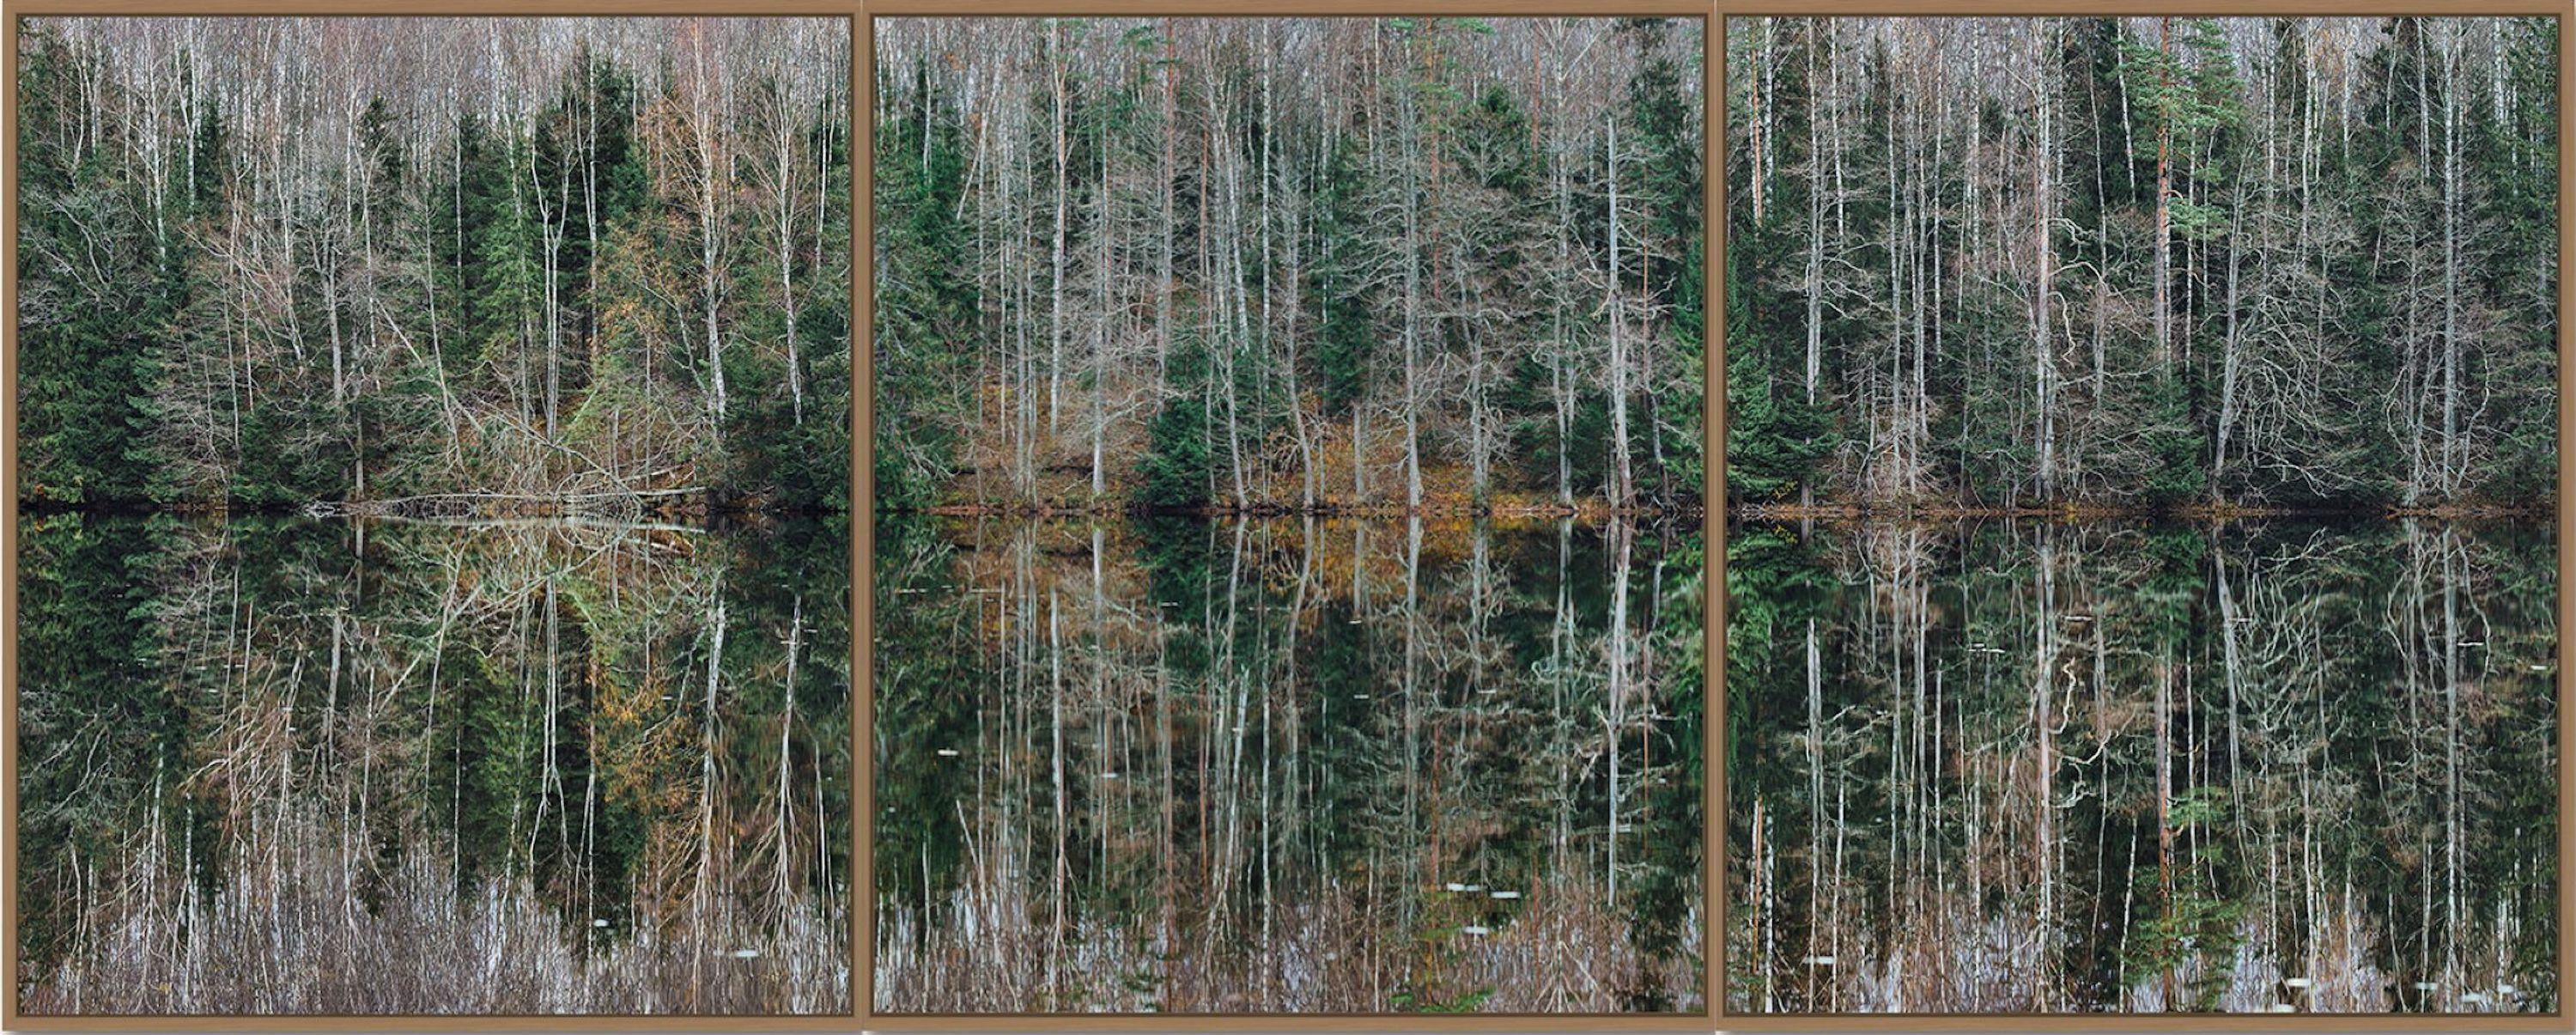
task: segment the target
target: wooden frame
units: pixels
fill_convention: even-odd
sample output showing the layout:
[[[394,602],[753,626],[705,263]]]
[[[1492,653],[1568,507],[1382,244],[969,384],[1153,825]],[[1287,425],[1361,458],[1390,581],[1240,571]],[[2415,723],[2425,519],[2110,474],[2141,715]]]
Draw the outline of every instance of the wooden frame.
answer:
[[[852,1013],[845,1016],[425,1016],[27,1016],[18,1011],[16,689],[17,552],[16,69],[20,16],[335,15],[822,16],[850,19],[853,202],[852,296],[854,326],[873,326],[873,18],[880,16],[1208,15],[1315,16],[1440,15],[1652,15],[1703,18],[1705,229],[1712,255],[1704,285],[1711,312],[1724,313],[1726,22],[1730,15],[2434,15],[2551,15],[2559,23],[2558,379],[2562,389],[2576,365],[2576,284],[2565,264],[2576,248],[2576,140],[2568,133],[2576,99],[2576,4],[2565,0],[2063,0],[1395,0],[743,0],[44,0],[23,0],[9,8],[0,75],[12,84],[0,107],[0,136],[12,141],[0,204],[0,255],[14,300],[0,330],[0,379],[12,387],[0,406],[0,538],[0,624],[12,644],[0,672],[0,738],[11,747],[0,775],[0,871],[12,924],[1,955],[12,983],[0,1002],[0,1026],[30,1030],[222,1029],[299,1030],[388,1029],[945,1030],[1017,1027],[1063,1030],[1701,1030],[1998,1029],[2565,1030],[2576,989],[2576,900],[2561,883],[2557,904],[2560,1013],[2551,1015],[2143,1015],[1745,1015],[1726,1012],[1724,981],[1726,772],[1724,762],[1725,321],[1710,321],[1704,357],[1703,445],[1712,475],[1704,490],[1705,580],[1705,693],[1714,717],[1704,728],[1706,757],[1716,759],[1705,782],[1702,872],[1708,919],[1704,1013],[1663,1015],[1506,1015],[1414,1017],[1383,1015],[879,1015],[873,1007],[873,906],[856,901],[872,886],[873,658],[866,635],[854,635],[854,828]],[[873,515],[873,348],[852,347],[852,514]],[[2575,784],[2576,672],[2561,664],[2558,673],[2559,862],[2576,855],[2576,817],[2568,791]],[[873,519],[853,520],[850,558],[854,631],[872,628]],[[2562,657],[2571,632],[2571,563],[2576,533],[2558,520],[2557,629]],[[2564,430],[2576,421],[2576,396],[2559,392],[2558,492],[2562,508],[2576,477]]]

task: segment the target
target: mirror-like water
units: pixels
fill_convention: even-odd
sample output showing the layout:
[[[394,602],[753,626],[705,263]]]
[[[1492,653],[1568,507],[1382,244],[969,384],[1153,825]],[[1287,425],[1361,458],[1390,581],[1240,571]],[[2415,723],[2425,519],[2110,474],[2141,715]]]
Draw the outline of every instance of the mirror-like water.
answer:
[[[1695,529],[1615,524],[1301,520],[888,520],[878,526],[876,1007],[881,1011],[1386,1012],[1697,1010],[1701,1001],[1701,548]]]
[[[22,515],[19,890],[23,1007],[30,1013],[811,1013],[849,1010],[850,757],[846,534],[815,521],[730,530],[490,522],[469,525]]]
[[[1729,992],[1732,1009],[1754,1012],[2550,1011],[2556,1007],[2555,553],[2549,528],[2409,522],[2203,526],[1991,522],[1952,526],[1737,527],[1729,541]]]

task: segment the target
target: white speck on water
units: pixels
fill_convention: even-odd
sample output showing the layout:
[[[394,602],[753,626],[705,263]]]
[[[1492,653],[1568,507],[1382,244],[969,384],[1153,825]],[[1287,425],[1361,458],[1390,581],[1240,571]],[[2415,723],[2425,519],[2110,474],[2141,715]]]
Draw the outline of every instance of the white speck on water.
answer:
[[[1499,900],[1506,900],[1517,899],[1521,897],[1521,893],[1516,891],[1494,891],[1489,894],[1491,898]]]

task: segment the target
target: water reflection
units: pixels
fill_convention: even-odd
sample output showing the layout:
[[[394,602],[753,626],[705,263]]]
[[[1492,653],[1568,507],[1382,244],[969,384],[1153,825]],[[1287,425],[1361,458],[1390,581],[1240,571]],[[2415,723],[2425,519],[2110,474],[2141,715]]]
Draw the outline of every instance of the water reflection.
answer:
[[[2555,554],[2548,529],[2407,522],[2200,527],[1996,522],[1950,527],[1738,528],[1730,540],[1727,711],[1731,731],[1728,984],[1733,1009],[1764,1012],[2545,1011],[2555,1010]]]
[[[226,523],[74,514],[23,517],[21,604],[21,1001],[30,1013],[846,1013],[850,788],[845,533],[806,521],[729,531],[537,522],[456,527],[247,518]]]
[[[878,566],[876,1007],[885,1012],[1098,1011],[1692,1011],[1700,1006],[1700,545],[1689,529],[1607,525],[1282,520],[990,521],[880,522]]]

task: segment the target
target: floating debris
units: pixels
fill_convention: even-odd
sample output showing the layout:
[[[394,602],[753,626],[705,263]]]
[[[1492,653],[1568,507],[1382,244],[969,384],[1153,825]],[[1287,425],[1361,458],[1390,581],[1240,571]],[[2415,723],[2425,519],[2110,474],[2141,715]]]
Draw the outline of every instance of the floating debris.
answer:
[[[1522,893],[1515,891],[1491,891],[1490,897],[1497,900],[1508,900],[1519,899]]]

